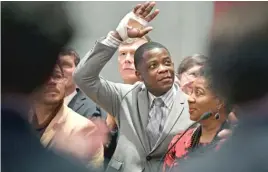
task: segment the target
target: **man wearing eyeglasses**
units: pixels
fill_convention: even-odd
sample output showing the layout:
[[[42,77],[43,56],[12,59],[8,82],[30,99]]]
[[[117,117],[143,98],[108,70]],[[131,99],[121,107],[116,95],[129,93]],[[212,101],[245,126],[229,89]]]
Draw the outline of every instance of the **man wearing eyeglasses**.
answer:
[[[41,142],[44,147],[48,148],[58,152],[62,155],[69,157],[73,160],[84,163],[86,166],[91,167],[98,169],[102,167],[103,163],[103,138],[99,136],[99,137],[94,138],[94,143],[92,140],[92,136],[96,134],[98,126],[91,121],[73,111],[65,105],[63,104],[65,95],[65,89],[67,80],[64,76],[62,68],[58,65],[56,65],[51,77],[41,89],[37,90],[34,96],[35,102],[31,113],[29,119],[31,123],[40,137]],[[100,132],[106,132],[105,130]]]

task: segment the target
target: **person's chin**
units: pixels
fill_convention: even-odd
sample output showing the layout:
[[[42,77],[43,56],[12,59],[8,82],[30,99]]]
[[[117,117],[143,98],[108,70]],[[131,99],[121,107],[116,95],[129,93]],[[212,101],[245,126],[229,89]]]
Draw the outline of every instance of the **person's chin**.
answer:
[[[190,113],[190,120],[195,121],[197,121],[199,119],[197,115],[193,114]]]
[[[167,91],[171,89],[173,85],[173,82],[169,82],[167,83],[166,83],[162,85],[161,86],[163,90]]]
[[[61,102],[61,99],[57,98],[49,98],[51,99],[47,99],[43,102],[45,102],[45,104],[50,105],[55,105]]]

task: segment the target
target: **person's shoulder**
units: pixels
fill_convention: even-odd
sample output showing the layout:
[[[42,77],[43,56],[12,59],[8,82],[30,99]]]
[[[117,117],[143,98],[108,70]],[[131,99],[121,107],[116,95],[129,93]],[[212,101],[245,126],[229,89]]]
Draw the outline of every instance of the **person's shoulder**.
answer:
[[[186,131],[183,131],[179,132],[176,136],[172,137],[174,138],[171,140],[175,142],[178,138],[183,137],[181,138],[186,138],[191,137],[196,128],[192,128],[187,131],[185,132],[187,133],[183,133]]]
[[[146,88],[144,83],[140,81],[135,82],[132,86],[134,87],[132,88],[138,88],[142,89]]]
[[[124,93],[125,96],[131,94],[129,93],[138,92],[144,90],[146,90],[146,88],[143,82],[139,81],[138,81],[133,84],[129,84],[117,83],[120,84],[122,86]]]
[[[172,145],[176,143],[176,148],[178,144],[179,145],[183,144],[185,145],[190,144],[190,142],[192,135],[195,130],[195,128],[191,128],[193,129],[190,129],[184,133],[186,131],[183,131],[179,133],[175,136],[173,138],[171,142],[170,141],[170,145]],[[178,142],[176,141],[179,140]]]
[[[69,125],[71,127],[81,126],[82,127],[84,126],[92,123],[93,126],[93,123],[85,117],[77,113],[67,106],[65,105],[63,105],[65,110],[63,111],[67,114],[63,114],[66,115],[66,121]]]
[[[95,106],[96,104],[93,100],[88,97],[82,90],[78,89],[77,90],[77,95],[76,95],[78,98],[79,99],[75,101],[83,101],[83,103],[85,103],[88,107],[88,105]]]

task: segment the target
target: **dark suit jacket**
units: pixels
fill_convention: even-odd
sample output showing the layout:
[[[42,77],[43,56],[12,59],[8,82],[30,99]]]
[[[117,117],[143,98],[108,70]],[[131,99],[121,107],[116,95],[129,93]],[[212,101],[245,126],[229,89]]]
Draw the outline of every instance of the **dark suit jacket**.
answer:
[[[70,108],[77,113],[87,118],[98,117],[99,117],[102,119],[106,120],[107,116],[107,113],[97,105],[89,98],[79,89],[77,89],[77,93],[75,96],[68,105],[69,109]]]
[[[177,171],[184,172],[248,172],[268,172],[268,151],[267,147],[268,143],[268,118],[267,113],[262,114],[256,113],[249,115],[252,117],[245,119],[240,119],[238,127],[234,131],[230,139],[223,144],[219,152],[209,154],[205,156],[198,157],[189,162],[185,163],[183,167],[178,167]],[[241,115],[237,115],[244,118],[245,114]]]
[[[5,108],[2,104],[1,113],[2,121],[1,146],[1,154],[2,160],[1,164],[3,172],[88,172],[89,170],[83,168],[83,166],[73,163],[55,155],[55,154],[45,149],[41,144],[38,138],[34,134],[29,125],[25,120],[21,118],[20,114],[9,108]]]

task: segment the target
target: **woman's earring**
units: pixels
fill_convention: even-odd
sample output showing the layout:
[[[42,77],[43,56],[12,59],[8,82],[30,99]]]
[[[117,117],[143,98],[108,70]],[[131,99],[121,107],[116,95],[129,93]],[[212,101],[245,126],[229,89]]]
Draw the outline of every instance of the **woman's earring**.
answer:
[[[219,120],[220,119],[220,115],[218,111],[214,116],[216,120]]]

